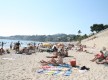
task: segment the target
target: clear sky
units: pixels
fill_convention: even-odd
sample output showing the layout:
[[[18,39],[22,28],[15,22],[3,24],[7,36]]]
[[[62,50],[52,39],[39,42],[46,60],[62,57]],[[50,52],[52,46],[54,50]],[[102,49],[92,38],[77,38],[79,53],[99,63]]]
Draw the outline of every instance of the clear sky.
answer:
[[[90,26],[91,26],[96,23],[97,24],[108,24],[108,0],[0,0],[0,36],[4,36],[19,35],[50,35],[59,33],[72,34],[77,34],[78,30],[81,30],[82,34],[87,34],[91,33],[90,30]]]

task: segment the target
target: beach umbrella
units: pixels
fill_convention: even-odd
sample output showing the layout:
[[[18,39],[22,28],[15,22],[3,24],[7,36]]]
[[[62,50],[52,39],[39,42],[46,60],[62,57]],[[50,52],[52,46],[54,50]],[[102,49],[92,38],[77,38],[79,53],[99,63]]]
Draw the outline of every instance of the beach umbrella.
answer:
[[[43,43],[43,47],[51,47],[53,45],[50,43]]]

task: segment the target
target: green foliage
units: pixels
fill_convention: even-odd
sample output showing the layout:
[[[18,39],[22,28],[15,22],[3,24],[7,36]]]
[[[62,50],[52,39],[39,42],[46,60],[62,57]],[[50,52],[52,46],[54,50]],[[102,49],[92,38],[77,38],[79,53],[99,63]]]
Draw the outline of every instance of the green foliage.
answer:
[[[88,35],[86,34],[84,34],[81,39],[81,40],[84,39],[88,38]]]
[[[78,33],[79,36],[81,34],[81,30],[79,30]]]
[[[57,34],[53,35],[33,35],[29,36],[25,35],[19,35],[7,37],[0,37],[0,39],[6,39],[19,40],[28,40],[37,41],[44,42],[48,41],[55,42],[64,42],[77,41],[84,39],[88,37],[86,34],[82,36],[80,35],[76,35],[68,34],[70,35],[64,34]]]
[[[92,32],[96,31],[95,32],[97,33],[107,28],[108,28],[108,25],[98,24],[92,24],[94,25],[90,27]]]
[[[77,35],[68,34],[70,35],[64,34],[57,34],[53,35],[34,35],[30,36],[24,35],[19,35],[7,37],[0,37],[1,38],[9,39],[16,40],[28,40],[37,41],[44,42],[48,41],[51,42],[49,41],[54,42],[63,42],[74,41],[76,39],[77,41],[76,36]],[[75,38],[74,39],[74,37],[75,37]]]

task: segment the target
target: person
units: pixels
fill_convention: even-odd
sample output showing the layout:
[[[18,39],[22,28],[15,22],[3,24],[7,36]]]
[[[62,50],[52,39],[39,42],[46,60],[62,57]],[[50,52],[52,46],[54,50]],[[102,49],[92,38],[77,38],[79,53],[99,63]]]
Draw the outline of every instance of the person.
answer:
[[[21,54],[25,53],[26,55],[30,55],[32,53],[30,53],[28,48],[26,47],[24,47],[24,48],[20,50],[17,54]]]
[[[53,64],[51,65],[56,65],[63,64],[63,58],[61,54],[59,54],[57,58],[57,60],[55,60],[52,56],[51,60],[47,61],[41,60],[40,62],[44,65]]]
[[[108,50],[107,52],[106,47],[102,47],[104,48],[100,51],[100,53],[95,55],[95,59],[94,57],[91,61],[93,62],[97,60],[97,59],[102,60],[106,58],[108,54]]]
[[[2,47],[0,50],[0,55],[4,54],[5,52],[5,51]]]
[[[53,52],[56,52],[57,51],[57,47],[58,46],[54,45],[52,47]]]
[[[1,42],[1,48],[2,48],[5,46],[3,45],[7,43]]]
[[[34,41],[34,46],[35,48],[36,44]]]
[[[12,43],[11,41],[10,48],[11,50],[12,48]]]
[[[53,53],[53,56],[45,56],[48,58],[57,58],[58,54],[58,49],[56,48]]]
[[[21,45],[19,41],[16,43],[16,53],[18,53],[20,49],[20,45]]]
[[[83,51],[83,45],[79,45],[79,49],[76,51]]]
[[[65,48],[64,53],[64,57],[68,57],[69,56],[68,53],[68,48]]]
[[[96,61],[97,64],[101,64],[108,63],[108,55],[105,59],[99,62],[100,61]]]
[[[61,47],[58,52],[64,56],[62,57],[68,57],[68,49],[63,47]]]
[[[63,64],[63,58],[62,54],[59,54],[57,59],[56,62],[58,64]]]

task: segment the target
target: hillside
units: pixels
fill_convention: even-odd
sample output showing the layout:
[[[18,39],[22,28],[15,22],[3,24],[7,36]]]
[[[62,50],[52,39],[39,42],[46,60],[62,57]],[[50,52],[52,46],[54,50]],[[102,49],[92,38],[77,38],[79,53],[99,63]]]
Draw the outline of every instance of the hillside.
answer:
[[[18,35],[6,37],[0,36],[0,39],[5,39],[18,40],[27,40],[34,41],[47,42],[47,41],[54,42],[61,42],[59,41],[64,42],[68,42],[70,40],[76,40],[74,38],[77,36],[73,34],[64,34],[62,33],[60,34],[46,35]]]
[[[103,46],[108,48],[108,29],[106,29],[102,31],[86,39],[82,40],[82,44],[86,45],[90,47],[93,47],[95,44],[96,48],[101,49]]]

